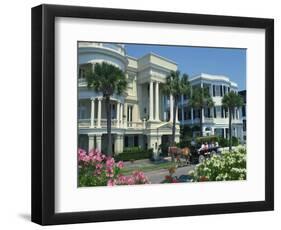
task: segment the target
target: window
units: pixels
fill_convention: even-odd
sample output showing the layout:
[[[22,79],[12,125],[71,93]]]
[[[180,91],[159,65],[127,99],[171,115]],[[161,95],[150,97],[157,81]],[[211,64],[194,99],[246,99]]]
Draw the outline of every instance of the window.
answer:
[[[82,64],[79,66],[79,70],[78,77],[80,79],[84,79],[86,77],[86,73],[91,71],[89,70],[92,68],[92,64],[90,63],[86,63],[88,64]]]
[[[216,117],[216,107],[213,107],[213,110],[214,114],[213,115],[215,119]]]
[[[224,129],[220,128],[215,128],[214,131],[215,135],[218,136],[223,137],[224,135]]]
[[[204,108],[204,116],[208,118],[210,118],[211,117],[210,108],[206,108],[208,107]]]
[[[225,131],[226,134],[226,138],[228,138],[229,134],[229,129],[227,128],[225,129],[226,133]]]
[[[221,118],[224,118],[224,109],[225,108],[221,107]]]
[[[135,135],[134,138],[134,147],[137,147],[138,145],[138,135]]]
[[[213,92],[214,96],[221,96],[222,92],[222,87],[219,85],[214,85],[213,88]]]
[[[191,119],[191,109],[189,107],[187,111],[189,111],[187,113],[187,117],[188,115],[187,119]]]
[[[125,148],[126,146],[127,148],[129,143],[128,136],[125,136],[124,141]]]
[[[86,119],[86,107],[84,106],[80,106],[79,109],[79,119]]]
[[[246,108],[244,104],[242,107],[242,116],[245,117],[246,115]]]
[[[80,79],[85,78],[85,70],[83,68],[79,68],[79,77]]]
[[[215,107],[216,111],[216,116],[217,118],[221,118],[221,106],[217,106]]]

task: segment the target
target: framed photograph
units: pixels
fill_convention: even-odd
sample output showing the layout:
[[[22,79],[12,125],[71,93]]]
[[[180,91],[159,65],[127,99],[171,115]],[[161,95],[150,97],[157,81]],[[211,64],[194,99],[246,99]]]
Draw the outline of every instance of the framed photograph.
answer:
[[[44,225],[185,216],[274,210],[274,19],[239,17],[102,8],[51,5],[40,5],[32,9],[32,221]]]

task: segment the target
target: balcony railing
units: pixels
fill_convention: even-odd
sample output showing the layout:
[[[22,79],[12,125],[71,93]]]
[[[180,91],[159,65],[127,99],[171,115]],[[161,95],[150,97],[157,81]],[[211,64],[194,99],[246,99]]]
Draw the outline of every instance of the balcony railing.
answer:
[[[137,129],[145,129],[146,127],[146,122],[134,122],[122,121],[124,122],[119,121],[119,125],[117,119],[112,119],[111,122],[111,127],[114,128],[118,128]],[[79,127],[84,128],[90,128],[91,126],[91,120],[89,119],[79,119],[78,121]],[[107,119],[101,119],[100,124],[101,125],[100,128],[106,128],[107,126]],[[93,127],[98,127],[98,120],[96,119],[94,119],[92,128]]]

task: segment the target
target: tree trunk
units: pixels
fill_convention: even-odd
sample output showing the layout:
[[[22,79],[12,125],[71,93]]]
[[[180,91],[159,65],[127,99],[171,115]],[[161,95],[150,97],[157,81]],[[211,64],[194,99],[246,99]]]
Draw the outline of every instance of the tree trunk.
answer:
[[[173,112],[173,119],[172,132],[172,136],[170,146],[171,147],[175,145],[175,139],[176,123],[176,112],[177,104],[177,100],[174,98]],[[173,163],[175,161],[175,157],[173,152],[171,152],[171,159]]]
[[[106,96],[105,101],[106,108],[107,120],[107,145],[108,143],[107,150],[107,156],[112,156],[112,145],[111,128],[111,109],[110,100],[110,96]]]
[[[176,144],[175,143],[175,139],[176,123],[176,113],[177,105],[177,101],[178,100],[174,99],[173,112],[173,120],[172,135],[172,145]]]
[[[200,135],[202,138],[203,134],[203,125],[202,122],[203,124],[202,119],[203,115],[202,112],[202,108],[200,108],[200,113],[199,111],[200,117]]]
[[[232,151],[232,110],[233,109],[229,108],[229,151]]]

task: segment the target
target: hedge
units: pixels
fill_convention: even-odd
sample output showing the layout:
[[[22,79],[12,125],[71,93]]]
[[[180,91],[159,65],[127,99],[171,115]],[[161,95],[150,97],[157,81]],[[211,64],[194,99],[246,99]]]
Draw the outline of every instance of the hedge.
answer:
[[[125,148],[123,152],[119,154],[114,157],[116,161],[129,161],[134,160],[147,159],[151,159],[153,154],[153,149],[149,149],[147,150],[137,147],[133,147],[131,148]]]

